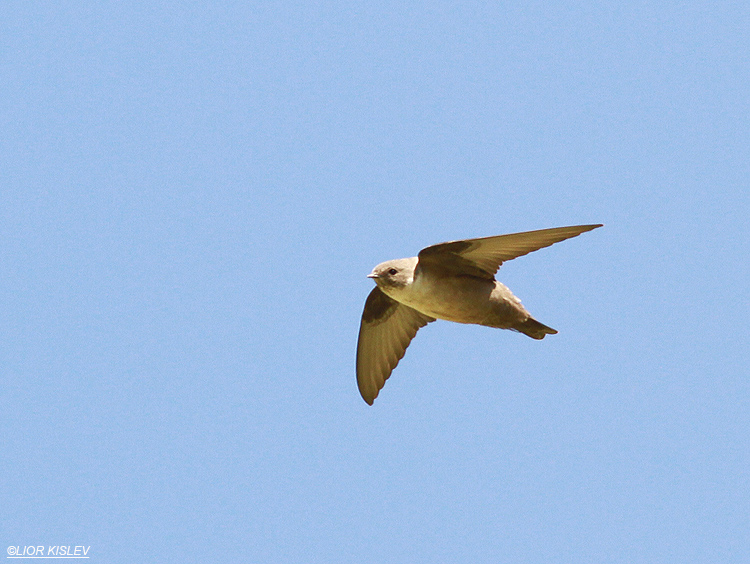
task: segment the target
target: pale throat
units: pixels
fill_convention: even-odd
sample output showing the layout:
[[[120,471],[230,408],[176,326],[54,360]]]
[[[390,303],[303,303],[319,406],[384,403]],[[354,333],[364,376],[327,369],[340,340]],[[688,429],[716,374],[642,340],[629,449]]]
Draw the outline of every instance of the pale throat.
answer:
[[[396,286],[384,285],[379,285],[381,290],[387,295],[398,302],[410,305],[410,303],[414,298],[416,293],[415,288],[414,279],[412,275],[407,281],[405,285]]]
[[[420,311],[424,311],[435,302],[436,294],[435,284],[431,283],[421,276],[415,278],[411,276],[405,285],[385,288],[381,288],[388,296],[399,302],[414,308]]]

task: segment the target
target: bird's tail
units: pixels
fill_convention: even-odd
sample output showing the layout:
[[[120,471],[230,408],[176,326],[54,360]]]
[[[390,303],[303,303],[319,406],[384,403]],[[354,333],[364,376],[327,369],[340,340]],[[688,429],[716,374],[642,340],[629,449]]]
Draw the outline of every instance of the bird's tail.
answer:
[[[530,316],[526,321],[515,325],[513,329],[522,333],[532,338],[539,340],[543,339],[548,334],[557,334],[557,331],[539,322]]]

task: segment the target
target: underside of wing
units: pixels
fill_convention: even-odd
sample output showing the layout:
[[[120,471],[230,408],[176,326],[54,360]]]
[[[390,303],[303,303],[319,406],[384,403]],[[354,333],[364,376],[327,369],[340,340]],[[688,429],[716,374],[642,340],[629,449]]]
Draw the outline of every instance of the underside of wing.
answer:
[[[369,295],[363,312],[358,341],[356,367],[358,387],[363,399],[371,406],[393,370],[404,355],[407,347],[419,329],[435,319],[391,299],[376,286]]]
[[[472,275],[492,279],[502,263],[599,227],[601,224],[554,228],[481,238],[442,243],[425,248],[419,254],[419,268],[439,269],[446,270],[453,274]]]

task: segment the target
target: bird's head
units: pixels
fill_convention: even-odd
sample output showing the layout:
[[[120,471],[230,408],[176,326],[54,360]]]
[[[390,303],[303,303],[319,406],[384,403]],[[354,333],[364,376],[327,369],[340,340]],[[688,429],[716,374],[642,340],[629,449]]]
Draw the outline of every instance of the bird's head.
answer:
[[[388,290],[397,290],[405,287],[413,281],[414,273],[418,258],[414,257],[412,258],[391,260],[382,263],[376,266],[368,277],[373,279],[378,286],[387,293]]]

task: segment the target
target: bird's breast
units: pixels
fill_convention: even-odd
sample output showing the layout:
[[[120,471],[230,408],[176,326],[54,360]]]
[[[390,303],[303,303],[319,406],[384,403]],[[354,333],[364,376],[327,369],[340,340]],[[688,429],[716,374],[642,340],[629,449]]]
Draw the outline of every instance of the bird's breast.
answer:
[[[480,323],[486,318],[491,307],[490,296],[494,288],[494,281],[484,280],[473,277],[439,277],[417,276],[412,283],[401,289],[397,295],[390,296],[398,301],[432,317],[462,323]]]

